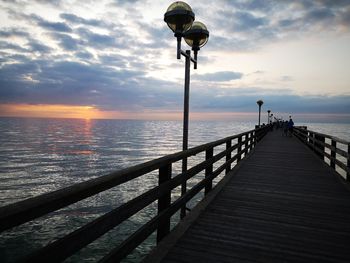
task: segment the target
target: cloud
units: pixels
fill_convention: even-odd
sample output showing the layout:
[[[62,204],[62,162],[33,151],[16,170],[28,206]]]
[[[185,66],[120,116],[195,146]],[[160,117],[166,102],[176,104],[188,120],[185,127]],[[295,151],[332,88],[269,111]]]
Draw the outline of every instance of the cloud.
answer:
[[[79,47],[82,43],[83,42],[79,39],[76,39],[69,35],[70,34],[58,33],[56,32],[51,34],[51,37],[58,42],[61,47],[65,50],[70,51],[75,51],[79,49],[81,47]]]
[[[281,77],[281,81],[285,82],[289,82],[294,80],[293,77],[285,75],[286,76],[283,76]]]
[[[127,61],[134,60],[129,57],[124,56],[120,55],[115,55],[110,54],[106,55],[101,55],[98,57],[101,64],[107,65],[114,66],[122,68],[129,62]]]
[[[28,49],[22,47],[16,44],[12,44],[6,41],[0,41],[0,46],[1,50],[11,50],[19,52],[28,52]]]
[[[86,25],[98,27],[105,27],[109,25],[105,22],[101,20],[95,19],[85,19],[74,14],[68,13],[61,13],[60,16],[63,19],[73,24],[80,25]]]
[[[49,47],[35,40],[31,39],[28,43],[27,45],[29,46],[31,51],[33,52],[46,53],[50,52],[52,49]]]
[[[258,88],[257,87],[251,88],[227,89],[210,87],[210,90],[204,91],[201,89],[192,88],[191,103],[192,110],[197,111],[213,111],[254,112],[257,108],[256,101],[261,98],[264,102],[263,108],[267,107],[273,111],[278,112],[309,113],[350,113],[349,105],[350,97],[349,95],[339,96],[308,96],[296,95],[290,90],[270,90]]]
[[[129,70],[118,70],[102,64],[96,64],[90,65],[81,63],[64,61],[60,62],[54,62],[43,60],[39,60],[26,63],[8,64],[3,66],[0,70],[0,102],[46,104],[54,103],[78,105],[97,105],[99,108],[109,110],[126,110],[139,109],[143,107],[152,108],[156,108],[168,106],[180,105],[182,101],[182,94],[180,89],[172,88],[174,84],[166,81],[162,81],[147,77],[145,77],[144,72]]]
[[[102,110],[126,110],[137,111],[146,109],[165,110],[182,110],[183,94],[181,85],[167,81],[159,80],[145,76],[145,72],[128,70],[117,70],[101,63],[93,64],[86,64],[66,61],[58,62],[43,60],[32,61],[14,64],[7,64],[0,69],[0,103],[31,103],[38,104],[43,103],[48,104],[53,103],[77,105],[95,105]],[[284,89],[277,90],[257,87],[231,88],[219,87],[213,83],[206,86],[199,82],[193,82],[191,88],[191,111],[221,111],[252,112],[256,111],[256,100],[262,98],[267,106],[274,111],[300,113],[350,113],[349,106],[350,96],[301,96],[294,94],[292,90]],[[213,78],[219,81],[238,78],[241,73],[231,72],[216,72],[209,79]]]
[[[143,40],[145,43],[141,45],[145,48],[154,49],[163,49],[171,46],[171,41],[169,41],[173,35],[174,34],[170,33],[168,28],[160,27],[156,27],[153,25],[149,25],[142,23],[138,22],[137,24],[140,28],[140,30],[148,35],[146,39]],[[136,45],[139,43],[135,43]]]
[[[141,2],[141,0],[115,0],[111,3],[109,4],[112,6],[114,6],[118,7],[128,5],[133,5],[138,2]]]
[[[290,27],[289,28],[295,25],[296,23],[297,25],[297,19],[283,19],[278,21],[278,26],[280,26],[282,28],[286,28]]]
[[[34,14],[30,15],[31,19],[37,23],[37,25],[41,26],[41,27],[50,31],[65,32],[72,32],[72,29],[66,24],[62,22],[51,22],[46,20],[41,17]]]
[[[52,5],[56,7],[61,5],[64,1],[62,0],[35,0],[35,2],[41,3],[43,4]]]
[[[5,28],[1,30],[0,31],[0,37],[3,38],[20,37],[25,37],[23,38],[29,37],[29,33],[19,29],[15,28]]]
[[[88,60],[93,58],[93,55],[91,53],[84,51],[80,52],[78,52],[75,54],[76,56],[77,57],[84,60]]]
[[[116,47],[117,45],[116,39],[114,36],[102,34],[95,33],[85,28],[79,28],[78,31],[80,38],[84,40],[87,44],[96,48],[101,48]]]
[[[239,72],[227,71],[222,71],[220,72],[210,73],[199,75],[200,74],[195,74],[193,77],[193,79],[205,81],[219,82],[235,80],[240,79],[243,77],[243,74]]]
[[[345,8],[343,12],[341,13],[340,24],[341,24],[345,27],[346,27],[350,28],[350,7],[346,7],[348,8]]]
[[[212,50],[218,49],[234,51],[253,51],[259,49],[267,43],[271,43],[271,41],[285,41],[291,39],[297,39],[303,36],[317,34],[321,32],[343,30],[350,31],[350,1],[326,1],[328,0],[312,1],[307,0],[301,1],[248,1],[224,1],[221,8],[216,9],[215,16],[209,16],[205,14],[205,10],[200,11],[205,17],[205,21],[210,21],[209,27],[219,29],[218,33],[212,30],[208,47]]]
[[[235,20],[233,25],[233,29],[236,31],[247,31],[255,29],[263,26],[267,24],[268,22],[267,18],[262,17],[258,17],[251,13],[238,11],[233,14]]]
[[[266,71],[258,70],[256,71],[255,71],[251,74],[264,74],[265,72]]]
[[[323,20],[323,21],[334,18],[335,16],[332,10],[328,8],[318,8],[312,10],[306,15],[305,20],[309,20],[312,22],[314,21],[318,21]]]
[[[0,101],[22,103],[52,103],[94,105],[107,110],[182,109],[183,97],[182,85],[177,84],[176,77],[170,76],[167,70],[180,70],[174,59],[176,42],[172,34],[163,21],[163,13],[158,11],[159,6],[166,8],[167,4],[162,1],[102,1],[98,3],[91,1],[78,1],[73,4],[66,1],[55,0],[51,1],[36,0],[34,4],[21,1],[3,1],[1,14],[6,18],[6,26],[0,26]],[[269,107],[285,111],[336,112],[349,112],[349,96],[299,96],[290,89],[275,86],[282,84],[288,87],[297,76],[290,72],[278,72],[274,78],[278,84],[272,85],[270,89],[249,82],[249,75],[260,74],[267,80],[273,73],[259,65],[250,67],[249,72],[236,72],[224,64],[215,70],[210,70],[209,66],[215,59],[220,60],[219,52],[254,52],[263,49],[266,44],[277,43],[286,43],[291,39],[297,41],[306,36],[311,38],[321,32],[348,34],[350,27],[350,1],[340,1],[325,0],[275,1],[243,0],[236,1],[218,0],[217,2],[205,1],[194,4],[197,19],[206,21],[210,34],[210,39],[199,55],[200,67],[205,65],[206,74],[192,74],[191,93],[191,107],[199,111],[220,110],[241,111],[256,111],[256,100],[262,98]],[[173,59],[169,64],[169,56]]]

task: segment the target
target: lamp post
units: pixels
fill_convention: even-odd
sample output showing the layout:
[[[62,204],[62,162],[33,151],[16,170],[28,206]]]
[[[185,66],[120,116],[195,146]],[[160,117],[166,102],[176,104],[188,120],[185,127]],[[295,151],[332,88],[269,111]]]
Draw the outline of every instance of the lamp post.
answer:
[[[194,69],[197,69],[197,56],[198,52],[207,42],[209,37],[209,33],[205,25],[200,22],[194,22],[195,16],[190,6],[186,2],[178,1],[171,4],[164,15],[164,20],[168,25],[170,29],[174,32],[174,35],[177,39],[177,59],[181,59],[181,55],[185,57],[185,70],[184,93],[184,104],[183,127],[183,150],[188,150],[188,133],[189,111],[189,99],[190,77],[190,65],[192,61],[194,64]],[[191,48],[194,53],[194,57],[191,56],[191,50],[182,51],[181,46],[181,41],[183,37],[185,41]],[[182,172],[184,173],[187,169],[187,158],[182,159]],[[181,187],[181,195],[186,194],[186,182],[184,182]],[[186,211],[185,205],[181,210],[181,218],[185,217]]]
[[[270,122],[270,114],[271,110],[267,110],[268,116],[268,117],[267,121],[268,119],[267,123],[269,126]]]
[[[260,128],[260,124],[261,112],[261,106],[263,105],[263,101],[262,100],[258,100],[257,103],[259,107],[259,120],[258,125]]]

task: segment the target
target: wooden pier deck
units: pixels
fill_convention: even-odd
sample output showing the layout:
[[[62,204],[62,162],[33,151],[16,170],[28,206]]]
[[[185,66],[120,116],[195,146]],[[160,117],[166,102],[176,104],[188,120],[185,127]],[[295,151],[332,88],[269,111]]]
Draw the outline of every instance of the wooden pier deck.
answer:
[[[157,249],[146,258],[146,262],[308,262],[350,262],[350,192],[348,187],[333,170],[295,137],[283,137],[279,131],[270,133],[261,141],[250,155],[237,165],[216,189],[209,194],[207,200],[200,205],[168,236],[158,245]]]

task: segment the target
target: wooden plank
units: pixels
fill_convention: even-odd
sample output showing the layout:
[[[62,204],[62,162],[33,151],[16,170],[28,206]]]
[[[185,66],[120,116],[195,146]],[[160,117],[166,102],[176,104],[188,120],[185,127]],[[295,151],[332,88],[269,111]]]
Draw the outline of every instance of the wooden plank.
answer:
[[[347,159],[349,158],[349,154],[345,151],[341,149],[337,148],[336,151],[336,153],[342,156]]]

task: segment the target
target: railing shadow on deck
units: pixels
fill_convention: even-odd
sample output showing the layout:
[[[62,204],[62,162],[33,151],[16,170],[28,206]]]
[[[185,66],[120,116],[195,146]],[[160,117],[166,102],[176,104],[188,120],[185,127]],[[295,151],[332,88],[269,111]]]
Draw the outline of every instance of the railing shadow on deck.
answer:
[[[309,130],[305,127],[294,127],[294,135],[301,141],[305,144],[312,150],[324,161],[344,178],[348,181],[350,181],[350,142],[344,140],[330,135],[324,134]]]
[[[9,205],[0,208],[0,232],[7,230],[30,221],[79,201],[127,182],[153,171],[159,170],[158,184],[151,189],[94,220],[65,236],[54,241],[24,258],[23,262],[60,262],[71,256],[152,203],[158,200],[158,214],[132,234],[117,247],[104,256],[100,262],[118,262],[124,258],[149,236],[157,230],[157,242],[163,239],[170,231],[170,218],[203,189],[206,195],[212,189],[213,179],[223,172],[228,173],[232,168],[232,164],[236,161],[237,163],[250,152],[255,146],[266,134],[271,127],[266,126],[192,148],[188,150],[172,154],[100,177],[55,191]],[[203,152],[205,152],[205,160],[192,167],[185,172],[172,176],[172,164]],[[171,196],[172,190],[204,170],[206,176],[180,197],[171,203]],[[226,149],[214,155],[214,147],[223,146]],[[224,158],[225,162],[214,170],[214,164]]]

